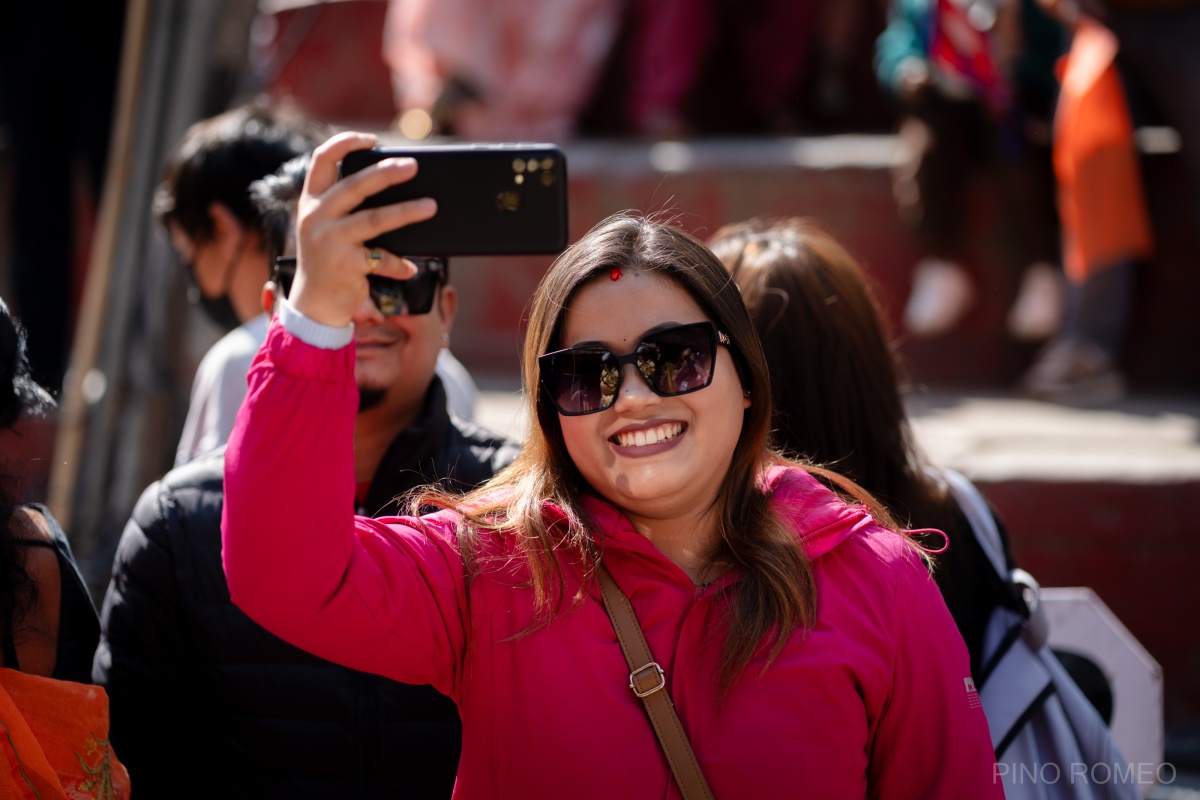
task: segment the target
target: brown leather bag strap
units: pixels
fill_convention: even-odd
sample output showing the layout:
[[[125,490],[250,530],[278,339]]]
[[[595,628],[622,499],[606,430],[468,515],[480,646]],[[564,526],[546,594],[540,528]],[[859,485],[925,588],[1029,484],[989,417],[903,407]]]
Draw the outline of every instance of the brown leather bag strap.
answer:
[[[601,563],[597,570],[603,601],[630,669],[629,687],[643,702],[658,739],[685,800],[714,800],[665,686],[665,673],[654,660],[629,600]]]

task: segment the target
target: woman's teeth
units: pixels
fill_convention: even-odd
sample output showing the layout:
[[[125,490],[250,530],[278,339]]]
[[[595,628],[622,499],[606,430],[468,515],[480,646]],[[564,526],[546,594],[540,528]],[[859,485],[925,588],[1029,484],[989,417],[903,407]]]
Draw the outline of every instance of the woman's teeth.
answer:
[[[614,437],[618,446],[647,446],[672,439],[680,435],[684,427],[682,423],[671,423],[648,429],[618,434]]]

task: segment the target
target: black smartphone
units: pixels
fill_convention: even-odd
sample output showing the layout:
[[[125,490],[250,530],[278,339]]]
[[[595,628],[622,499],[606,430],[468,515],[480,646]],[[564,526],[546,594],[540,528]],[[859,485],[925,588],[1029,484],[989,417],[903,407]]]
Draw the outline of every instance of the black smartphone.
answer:
[[[388,188],[368,198],[358,208],[369,208],[422,197],[432,197],[439,205],[434,218],[388,232],[367,242],[367,246],[384,248],[400,256],[516,255],[556,254],[566,247],[568,234],[566,161],[560,149],[551,144],[490,144],[458,144],[379,148],[350,152],[340,164],[340,176],[345,177],[383,159],[398,156],[415,157],[419,170],[412,180]]]

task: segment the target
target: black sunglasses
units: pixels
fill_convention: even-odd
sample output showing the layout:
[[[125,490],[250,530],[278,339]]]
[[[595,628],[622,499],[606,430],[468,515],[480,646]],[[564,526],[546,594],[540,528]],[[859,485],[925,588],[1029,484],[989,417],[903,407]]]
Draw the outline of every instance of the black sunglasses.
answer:
[[[439,257],[418,257],[406,256],[405,258],[417,267],[417,272],[412,278],[405,280],[396,279],[374,274],[367,275],[370,298],[383,315],[422,315],[431,312],[438,288],[445,284],[448,277],[447,260]],[[272,277],[286,298],[290,293],[298,262],[295,257],[276,257]]]
[[[633,364],[652,391],[663,397],[683,395],[709,386],[713,377],[717,344],[729,346],[729,337],[711,322],[705,321],[657,330],[644,336],[632,353],[619,356],[599,345],[585,345],[544,354],[538,357],[540,383],[561,415],[578,416],[606,410],[613,405],[620,389],[622,365]]]

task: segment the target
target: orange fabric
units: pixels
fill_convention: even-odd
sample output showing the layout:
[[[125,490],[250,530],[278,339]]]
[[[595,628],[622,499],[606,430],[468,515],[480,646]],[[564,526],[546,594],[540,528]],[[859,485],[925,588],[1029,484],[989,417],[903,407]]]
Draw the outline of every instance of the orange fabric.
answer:
[[[29,675],[6,668],[0,670],[0,792],[0,800],[85,800],[127,800],[131,794],[129,776],[108,743],[108,698],[102,687]]]
[[[1071,280],[1080,284],[1091,272],[1123,260],[1146,257],[1153,251],[1153,238],[1147,213],[1131,118],[1115,63],[1118,46],[1115,36],[1096,21],[1085,17],[1076,29],[1070,51],[1060,68],[1061,91],[1056,112],[1053,147],[1054,168],[1059,189],[1059,208],[1062,227],[1064,269]]]

